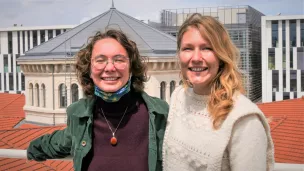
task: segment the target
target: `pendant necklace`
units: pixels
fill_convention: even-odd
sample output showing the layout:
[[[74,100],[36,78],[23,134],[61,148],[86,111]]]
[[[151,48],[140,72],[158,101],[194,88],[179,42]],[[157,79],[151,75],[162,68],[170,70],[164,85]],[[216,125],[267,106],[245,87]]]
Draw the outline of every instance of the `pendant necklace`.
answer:
[[[128,106],[127,106],[123,115],[116,128],[114,131],[114,133],[103,111],[101,107],[101,111],[103,115],[103,117],[104,117],[109,128],[112,134],[112,136],[110,140],[110,144],[113,146],[116,146],[118,141],[116,137],[115,138],[115,134],[117,130],[125,115],[128,108]]]

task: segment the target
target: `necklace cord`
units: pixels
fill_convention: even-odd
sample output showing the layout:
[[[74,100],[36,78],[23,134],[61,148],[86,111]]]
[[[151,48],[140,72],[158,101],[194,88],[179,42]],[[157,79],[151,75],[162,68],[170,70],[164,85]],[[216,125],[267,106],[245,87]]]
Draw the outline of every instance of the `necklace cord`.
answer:
[[[102,108],[100,108],[103,115],[109,128],[112,133],[113,137],[115,137],[115,134],[124,117],[129,106],[127,106],[124,113],[117,126],[114,132],[113,131],[109,123],[109,122],[106,117],[104,113]]]

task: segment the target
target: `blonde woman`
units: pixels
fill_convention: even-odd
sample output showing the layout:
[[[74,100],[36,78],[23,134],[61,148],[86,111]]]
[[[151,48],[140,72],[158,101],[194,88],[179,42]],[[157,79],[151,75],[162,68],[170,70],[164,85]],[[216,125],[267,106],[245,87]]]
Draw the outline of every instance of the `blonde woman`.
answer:
[[[163,165],[164,171],[267,171],[273,170],[274,159],[273,144],[268,123],[263,114],[256,105],[243,95],[243,91],[241,75],[237,67],[238,51],[230,39],[228,34],[223,25],[214,18],[197,14],[193,14],[184,22],[179,31],[178,36],[178,56],[181,66],[181,74],[183,78],[184,86],[181,86],[175,90],[171,98],[169,116],[166,129],[163,148]]]

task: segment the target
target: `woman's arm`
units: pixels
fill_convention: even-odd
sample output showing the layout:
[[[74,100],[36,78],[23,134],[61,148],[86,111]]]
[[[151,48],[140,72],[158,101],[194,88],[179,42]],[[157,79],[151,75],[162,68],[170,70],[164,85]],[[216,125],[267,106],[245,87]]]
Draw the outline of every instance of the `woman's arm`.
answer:
[[[229,145],[228,146],[230,165],[232,171],[266,171],[267,165],[267,146],[268,146],[266,133],[261,121],[257,115],[250,115],[242,118],[235,123]]]
[[[71,148],[72,144],[71,129],[69,125],[70,125],[70,120],[68,116],[67,127],[63,130],[59,130],[55,131],[51,134],[47,134],[40,137],[32,141],[29,146],[27,150],[27,157],[29,160],[44,161],[47,159],[59,158],[63,158],[69,155],[70,155]]]

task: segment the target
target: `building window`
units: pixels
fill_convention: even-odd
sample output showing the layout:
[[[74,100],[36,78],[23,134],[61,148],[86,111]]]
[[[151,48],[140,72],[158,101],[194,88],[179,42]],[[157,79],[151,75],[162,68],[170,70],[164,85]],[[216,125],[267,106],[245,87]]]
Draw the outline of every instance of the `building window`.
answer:
[[[18,73],[16,71],[15,76],[16,74],[16,82],[17,92],[19,89],[19,84]]]
[[[272,21],[272,47],[278,47],[278,44],[277,46],[278,42],[278,21]]]
[[[4,69],[4,73],[7,73],[8,71],[8,55],[3,55]]]
[[[282,21],[282,35],[283,45],[282,43],[283,47],[286,47],[286,26],[285,21]]]
[[[274,70],[275,68],[275,48],[269,48],[268,51],[268,69],[270,70]]]
[[[19,55],[21,51],[19,50],[21,49],[20,42],[20,32],[22,31],[17,31],[17,36],[18,44],[17,45],[18,49],[17,47],[18,51],[18,53]]]
[[[300,26],[301,32],[300,30],[301,38],[301,42],[300,46],[302,46],[303,48],[304,44],[304,20],[303,18],[300,22]]]
[[[25,91],[25,77],[23,73],[21,73],[21,90],[24,91]]]
[[[13,73],[9,73],[9,90],[12,91],[14,90],[14,84]]]
[[[274,92],[278,92],[279,90],[279,74],[278,70],[272,70],[272,91]]]
[[[30,48],[30,31],[27,31],[27,35],[28,45],[28,51]]]
[[[22,39],[23,51],[22,53],[26,52],[25,51],[25,31],[22,31],[23,34],[22,35],[23,41]]]
[[[295,70],[290,70],[290,91],[292,92],[296,92],[297,90],[297,71]]]
[[[12,33],[10,30],[8,33],[8,53],[11,54],[12,54],[12,49],[13,45],[12,38]]]
[[[287,100],[290,99],[290,93],[288,92],[284,92],[283,95],[283,100]]]
[[[33,47],[37,46],[38,41],[37,38],[37,30],[34,30],[33,33]]]
[[[171,81],[170,84],[170,98],[172,93],[175,89],[175,85],[176,85],[175,81]]]
[[[286,70],[283,70],[283,91],[286,91]]]
[[[275,94],[277,93],[273,92],[272,93],[272,101],[276,101],[276,97]]]
[[[13,67],[14,64],[13,59],[14,54],[12,54],[9,56],[11,63],[10,61],[11,67],[10,65],[11,69],[10,67],[10,72],[16,72]]]
[[[60,84],[59,87],[59,99],[60,107],[62,108],[67,107],[67,86],[66,88],[65,84]]]
[[[283,59],[282,64],[282,68],[285,69],[286,69],[286,48],[283,48],[282,51],[282,61]]]
[[[56,36],[60,35],[61,31],[57,29],[56,32]]]
[[[41,44],[45,42],[45,30],[40,30],[40,38]]]
[[[48,30],[48,39],[52,39],[53,37],[53,30]]]
[[[290,20],[290,46],[292,47],[296,47],[296,20]]]
[[[2,73],[0,73],[0,90],[2,90],[2,76],[1,78]]]
[[[6,77],[6,73],[2,73],[4,74],[4,81],[3,79],[4,85],[3,90],[6,91],[7,90],[6,81],[7,83]]]
[[[304,70],[301,70],[301,91],[304,92]]]
[[[35,87],[35,92],[36,94],[35,98],[37,102],[35,105],[38,107],[40,106],[40,102],[39,91],[39,86],[36,82]]]
[[[290,48],[290,68],[293,68],[293,48]]]
[[[71,91],[72,98],[70,99],[72,99],[72,103],[73,103],[79,100],[79,94],[78,85],[76,84],[72,84],[71,89],[72,93]]]
[[[33,85],[31,82],[29,85],[29,98],[30,102],[29,100],[31,106],[35,105],[34,104],[34,96],[33,89]]]
[[[42,95],[42,107],[46,107],[46,89],[44,84],[41,85]]]
[[[160,87],[160,97],[162,100],[166,100],[166,83],[165,82],[161,82]]]
[[[297,69],[301,69],[304,70],[304,47],[298,47],[297,50]]]

